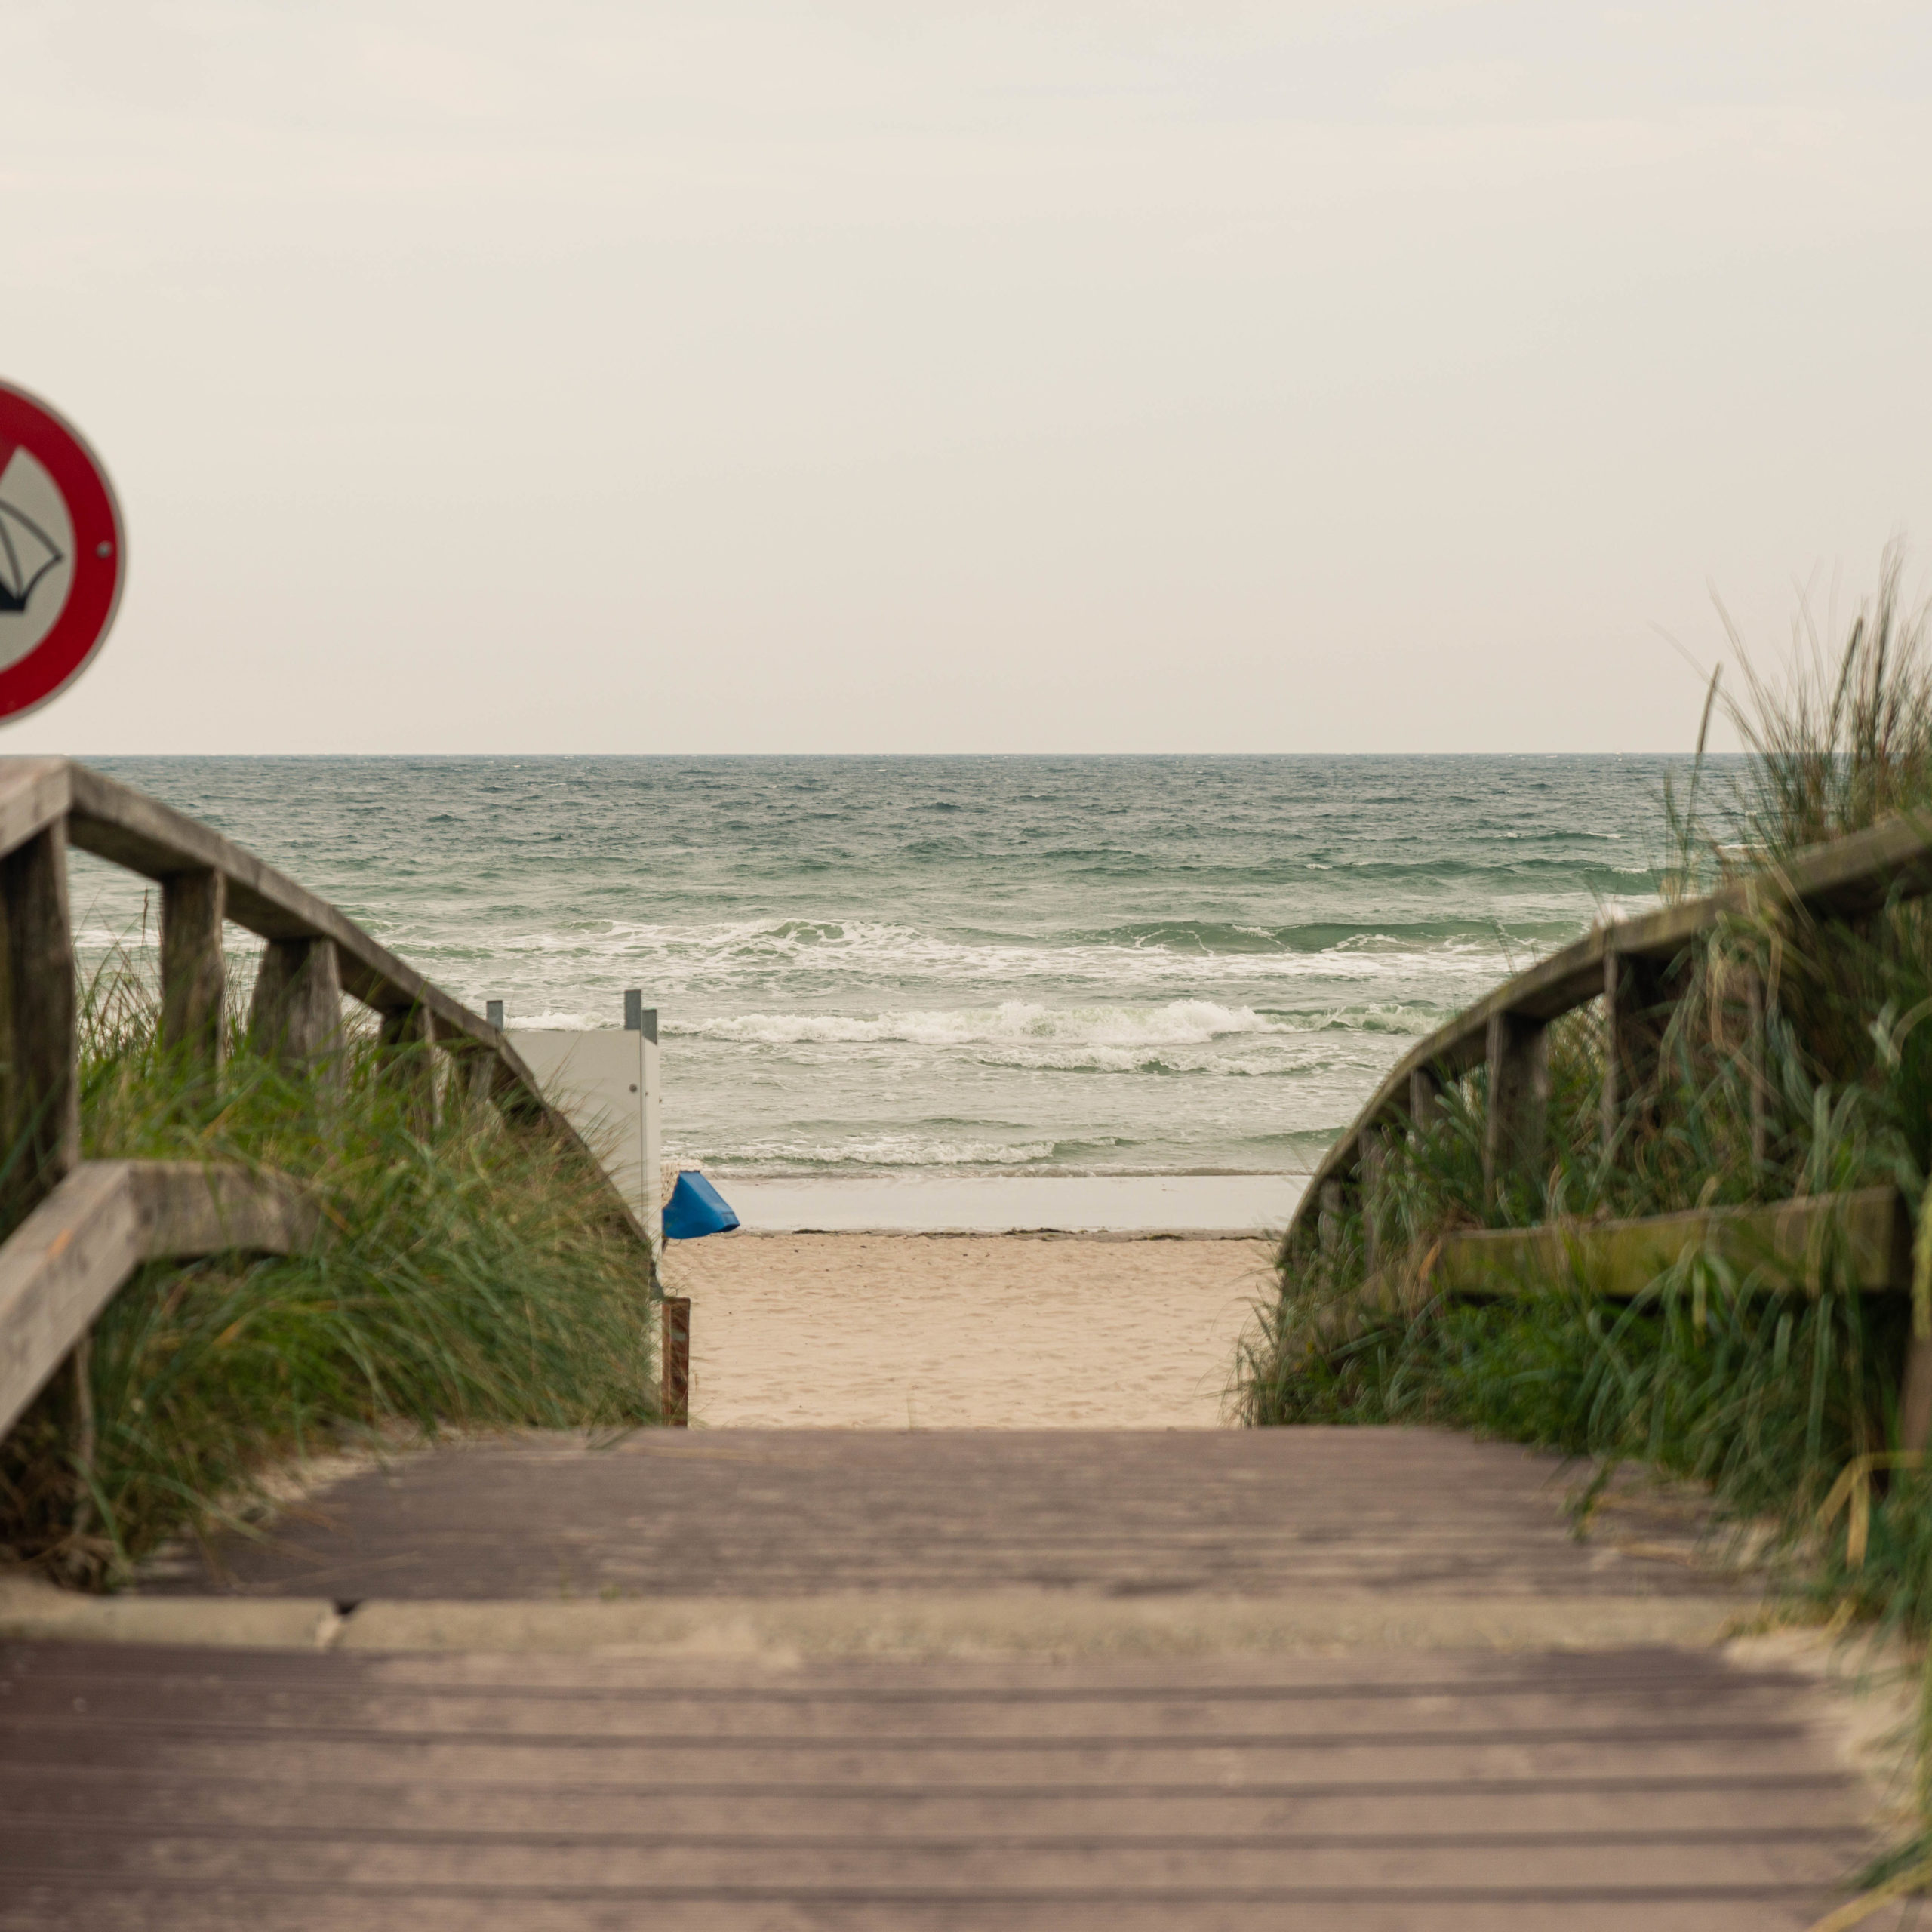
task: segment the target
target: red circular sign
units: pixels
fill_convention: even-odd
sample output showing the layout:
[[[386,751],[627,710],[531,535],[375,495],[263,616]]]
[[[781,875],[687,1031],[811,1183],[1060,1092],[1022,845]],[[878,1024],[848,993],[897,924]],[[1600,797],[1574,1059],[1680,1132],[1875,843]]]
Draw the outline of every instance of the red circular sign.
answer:
[[[125,576],[125,546],[118,503],[104,468],[76,431],[48,406],[24,391],[0,381],[0,718],[19,716],[46,702],[66,687],[99,651],[114,618]]]

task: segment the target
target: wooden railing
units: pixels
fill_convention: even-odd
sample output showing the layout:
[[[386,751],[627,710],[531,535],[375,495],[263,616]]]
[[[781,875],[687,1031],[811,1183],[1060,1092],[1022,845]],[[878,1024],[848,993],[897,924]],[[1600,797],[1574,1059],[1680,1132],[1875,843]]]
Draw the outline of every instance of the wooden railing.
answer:
[[[93,853],[158,883],[162,1043],[217,1070],[226,1041],[224,922],[241,925],[265,941],[251,995],[249,1035],[260,1049],[292,1063],[340,1050],[345,992],[375,1012],[383,1044],[426,1049],[398,1059],[421,1083],[420,1105],[433,1115],[452,1072],[478,1100],[539,1121],[596,1161],[500,1031],[390,953],[341,912],[212,829],[94,771],[62,758],[0,759],[0,1146],[15,1153],[1,1188],[10,1219],[25,1217],[0,1252],[0,1437],[86,1337],[100,1311],[143,1261],[238,1249],[288,1254],[314,1235],[315,1208],[287,1177],[186,1162],[79,1161],[77,980],[66,880],[69,847]],[[643,1280],[655,1281],[650,1237],[628,1204],[607,1180],[608,1217],[638,1241]]]
[[[1512,1174],[1539,1174],[1547,1157],[1548,1029],[1554,1020],[1601,998],[1604,1032],[1602,1131],[1607,1146],[1620,1130],[1626,1103],[1654,1074],[1670,1007],[1682,987],[1675,971],[1696,940],[1728,922],[1784,916],[1849,918],[1932,892],[1932,826],[1902,816],[1804,853],[1715,893],[1597,927],[1582,939],[1509,978],[1406,1054],[1314,1170],[1286,1231],[1287,1244],[1325,1234],[1343,1213],[1352,1189],[1374,1195],[1392,1134],[1431,1123],[1447,1084],[1481,1066],[1487,1070],[1482,1164],[1485,1191],[1493,1196]],[[1911,1286],[1909,1221],[1893,1189],[1749,1209],[1693,1211],[1636,1222],[1464,1232],[1444,1239],[1429,1270],[1430,1292],[1498,1294],[1573,1264],[1604,1279],[1606,1294],[1635,1294],[1693,1244],[1777,1263],[1803,1256],[1828,1217],[1846,1234],[1855,1287],[1875,1293]],[[1906,1447],[1922,1449],[1932,1437],[1932,1347],[1915,1338],[1909,1358],[1900,1426]],[[1753,1155],[1761,1161],[1767,1149],[1767,1084],[1759,1069],[1750,1082]],[[1750,980],[1754,1051],[1761,1051],[1764,989]],[[1371,1303],[1379,1300],[1379,1262],[1372,1238],[1367,1256]]]

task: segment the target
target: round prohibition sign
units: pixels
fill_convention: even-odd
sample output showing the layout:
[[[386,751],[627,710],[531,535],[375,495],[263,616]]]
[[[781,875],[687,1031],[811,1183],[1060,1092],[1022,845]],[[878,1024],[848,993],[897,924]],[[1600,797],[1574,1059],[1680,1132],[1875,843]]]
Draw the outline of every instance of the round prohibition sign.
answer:
[[[76,430],[48,405],[23,390],[0,380],[0,721],[30,712],[66,688],[97,653],[114,619],[125,577],[126,545],[118,502],[104,467]]]

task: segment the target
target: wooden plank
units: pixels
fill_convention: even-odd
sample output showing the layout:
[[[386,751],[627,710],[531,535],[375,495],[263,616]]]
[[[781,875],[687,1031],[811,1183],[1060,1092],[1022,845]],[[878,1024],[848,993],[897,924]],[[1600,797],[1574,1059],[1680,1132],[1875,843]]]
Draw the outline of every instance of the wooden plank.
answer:
[[[226,900],[226,879],[218,870],[204,869],[174,874],[162,881],[161,914],[162,1043],[164,1048],[188,1052],[213,1072],[219,1071],[223,1051],[226,966],[222,944]]]
[[[65,832],[57,819],[0,859],[0,919],[4,919],[4,1024],[0,1024],[0,1044],[5,1054],[4,1107],[0,1108],[7,1148],[18,1150],[4,1184],[7,1213],[14,1217],[32,1208],[66,1176],[78,1158],[78,1097],[76,1061],[76,985],[69,918]]]
[[[292,1066],[340,1052],[343,1041],[343,993],[334,943],[327,938],[270,940],[264,946],[252,995],[249,1029],[251,1042],[255,1050]]]
[[[1498,1011],[1490,1017],[1487,1035],[1488,1090],[1484,1147],[1484,1186],[1487,1197],[1494,1199],[1514,1177],[1537,1177],[1546,1150],[1549,1078],[1546,1023],[1535,1016]]]
[[[1866,1292],[1905,1292],[1911,1284],[1912,1232],[1909,1216],[1896,1189],[1884,1185],[1838,1195],[1802,1198],[1766,1206],[1695,1210],[1639,1220],[1588,1223],[1552,1223],[1522,1230],[1487,1230],[1455,1234],[1443,1239],[1429,1275],[1429,1287],[1438,1293],[1484,1296],[1518,1294],[1580,1278],[1601,1295],[1624,1298],[1638,1293],[1690,1251],[1706,1250],[1740,1274],[1756,1267],[1804,1282],[1830,1220],[1841,1215],[1853,1278]]]
[[[235,1250],[284,1255],[302,1253],[312,1245],[320,1227],[319,1207],[312,1192],[291,1177],[272,1170],[253,1171],[232,1164],[146,1161],[126,1163],[140,1224],[144,1258],[188,1257]]]
[[[288,1176],[193,1162],[92,1161],[81,1164],[38,1206],[0,1250],[0,1438],[4,1435],[136,1268],[145,1260],[243,1249],[281,1254],[300,1251],[313,1240],[318,1224],[316,1206]]]

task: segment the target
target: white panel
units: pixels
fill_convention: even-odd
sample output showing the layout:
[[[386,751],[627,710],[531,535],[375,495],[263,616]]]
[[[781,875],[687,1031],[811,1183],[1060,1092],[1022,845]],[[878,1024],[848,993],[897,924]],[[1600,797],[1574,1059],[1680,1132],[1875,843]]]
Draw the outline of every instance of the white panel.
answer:
[[[568,1031],[508,1030],[504,1036],[535,1074],[547,1100],[567,1116],[598,1156],[614,1184],[656,1238],[661,1229],[660,1183],[655,1131],[647,1132],[645,1099],[647,1058],[655,1075],[656,1048],[637,1032],[618,1029]]]

